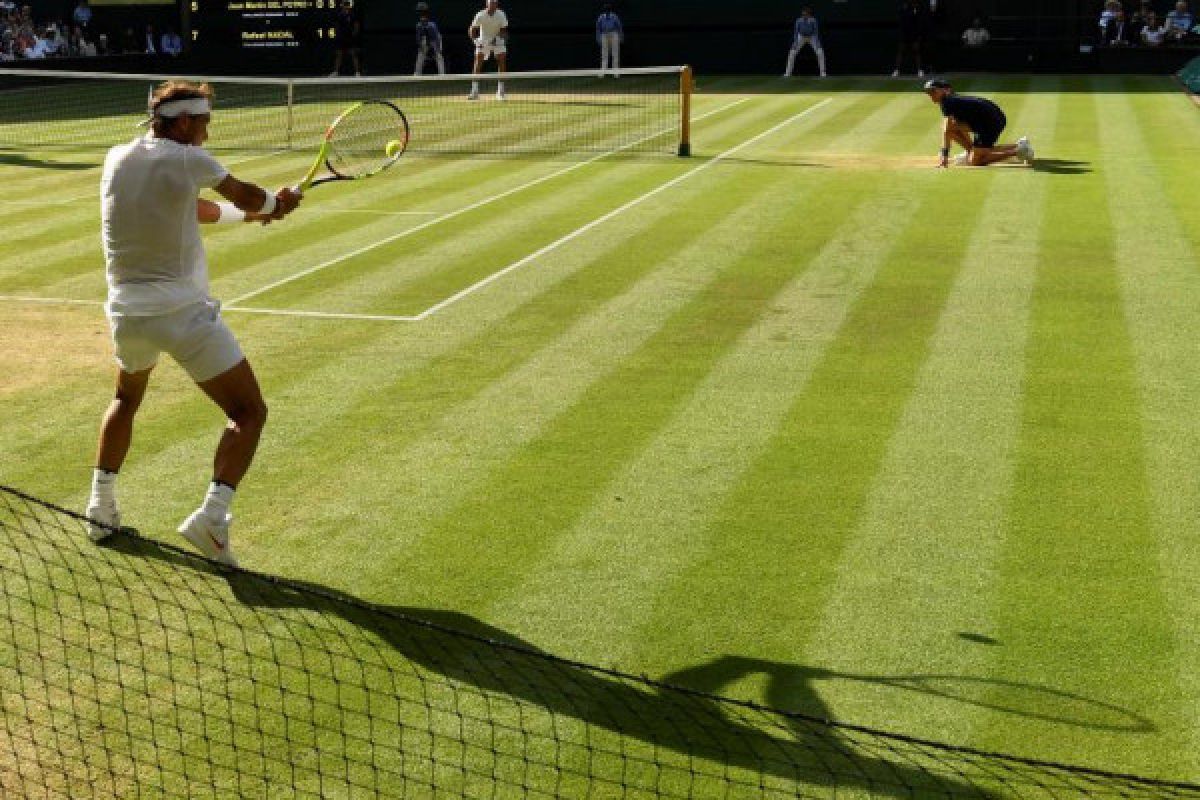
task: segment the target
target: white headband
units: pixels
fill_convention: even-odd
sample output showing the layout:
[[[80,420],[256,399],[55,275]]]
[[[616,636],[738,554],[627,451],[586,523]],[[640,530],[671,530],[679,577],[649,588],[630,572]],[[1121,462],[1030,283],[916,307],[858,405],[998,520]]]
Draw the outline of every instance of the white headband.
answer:
[[[208,98],[202,97],[189,98],[174,100],[159,104],[153,113],[157,116],[167,118],[175,118],[184,112],[193,116],[211,113],[211,106]]]

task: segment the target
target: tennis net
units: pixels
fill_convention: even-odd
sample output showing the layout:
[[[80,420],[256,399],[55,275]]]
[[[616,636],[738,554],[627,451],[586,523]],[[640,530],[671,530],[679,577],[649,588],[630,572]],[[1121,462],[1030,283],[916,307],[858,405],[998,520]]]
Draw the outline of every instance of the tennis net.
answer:
[[[353,101],[387,99],[403,110],[411,126],[410,153],[471,155],[590,152],[614,149],[687,153],[691,71],[686,66],[625,69],[616,77],[592,71],[524,72],[503,75],[504,99],[499,98],[500,78],[497,74],[347,78],[273,78],[185,76],[187,80],[210,83],[216,92],[208,147],[214,149],[278,150],[315,148],[330,121]],[[110,147],[138,136],[137,124],[146,119],[149,91],[162,81],[183,76],[7,69],[0,70],[0,146],[78,148]]]
[[[981,752],[775,710],[556,657],[462,613],[367,604],[329,589],[242,571],[223,571],[189,553],[122,530],[98,546],[88,541],[82,516],[0,485],[0,796],[30,798],[188,797],[193,798],[510,798],[813,798],[1200,798],[1200,787]]]

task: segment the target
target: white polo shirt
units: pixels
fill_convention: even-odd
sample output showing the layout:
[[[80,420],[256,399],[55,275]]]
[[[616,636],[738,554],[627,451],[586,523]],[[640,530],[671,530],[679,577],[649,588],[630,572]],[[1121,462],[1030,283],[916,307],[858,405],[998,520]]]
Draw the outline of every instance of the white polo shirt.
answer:
[[[478,12],[473,20],[472,27],[477,27],[480,31],[480,36],[484,43],[490,44],[501,31],[508,26],[508,21],[504,11],[497,9],[494,14],[489,14],[485,9]]]
[[[196,200],[201,189],[215,187],[229,172],[201,147],[185,145],[149,134],[111,149],[105,160],[101,183],[103,246],[109,290],[106,310],[113,316],[153,316],[167,313],[192,303],[207,300],[209,291],[207,265],[196,214]]]

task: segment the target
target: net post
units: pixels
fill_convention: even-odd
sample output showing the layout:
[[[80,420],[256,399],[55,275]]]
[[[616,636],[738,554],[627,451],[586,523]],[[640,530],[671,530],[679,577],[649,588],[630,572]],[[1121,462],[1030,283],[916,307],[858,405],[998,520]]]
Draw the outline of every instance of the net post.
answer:
[[[688,65],[684,65],[680,72],[680,93],[681,97],[680,112],[680,141],[678,151],[679,157],[687,157],[691,155],[690,127],[691,109],[691,99],[694,86],[693,69]]]
[[[287,142],[287,150],[293,149],[293,125],[294,103],[294,81],[288,80],[286,85],[287,107],[287,128],[286,132]]]

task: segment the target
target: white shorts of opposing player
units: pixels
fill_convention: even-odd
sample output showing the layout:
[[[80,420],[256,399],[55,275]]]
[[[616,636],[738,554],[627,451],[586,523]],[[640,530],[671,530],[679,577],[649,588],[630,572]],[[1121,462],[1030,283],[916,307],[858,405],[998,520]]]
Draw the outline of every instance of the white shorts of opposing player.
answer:
[[[441,50],[432,46],[427,42],[423,41],[419,46],[417,54],[414,74],[419,76],[423,74],[424,66],[427,60],[431,57],[435,60],[438,68],[438,74],[444,75],[446,71],[444,59]]]
[[[620,34],[614,31],[600,34],[601,60],[600,71],[601,77],[609,67],[610,61],[612,74],[617,76],[620,65]]]
[[[497,55],[504,55],[507,53],[505,40],[500,37],[496,37],[486,40],[482,37],[475,40],[475,52],[477,56],[482,55],[485,61]]]
[[[795,60],[800,50],[807,46],[811,46],[815,52],[818,64],[819,73],[822,77],[826,76],[826,63],[823,49],[818,36],[802,36],[795,39],[789,52],[784,77],[790,77],[793,71]]]

